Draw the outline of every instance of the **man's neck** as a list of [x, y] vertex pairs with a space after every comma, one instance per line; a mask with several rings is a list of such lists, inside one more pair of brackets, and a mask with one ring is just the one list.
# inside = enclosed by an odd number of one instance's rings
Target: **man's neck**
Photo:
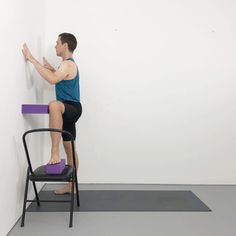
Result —
[[73, 58], [73, 53], [69, 52], [65, 52], [65, 54], [61, 56], [63, 61], [69, 58]]

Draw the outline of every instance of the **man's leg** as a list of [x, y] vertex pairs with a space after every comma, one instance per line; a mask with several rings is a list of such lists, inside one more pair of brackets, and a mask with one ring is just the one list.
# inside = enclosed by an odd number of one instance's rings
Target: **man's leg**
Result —
[[[62, 115], [64, 113], [65, 109], [64, 104], [61, 102], [57, 101], [53, 101], [49, 103], [49, 127], [52, 128], [62, 129], [63, 124]], [[55, 164], [60, 162], [59, 153], [59, 145], [61, 137], [61, 133], [55, 132], [51, 132], [51, 139], [52, 143], [51, 152], [51, 159], [49, 160], [49, 164]]]
[[[73, 159], [72, 152], [71, 141], [63, 141], [63, 143], [66, 155], [67, 155], [67, 161], [68, 165], [73, 165]], [[69, 183], [63, 187], [62, 188], [55, 191], [55, 194], [62, 194], [71, 193], [71, 191], [72, 183]], [[75, 154], [76, 168], [77, 173], [78, 171], [79, 162], [78, 155], [76, 149], [75, 150]], [[75, 145], [74, 146], [75, 148]]]
[[[71, 165], [72, 167], [73, 163], [73, 157], [72, 152], [71, 141], [63, 141], [63, 145], [65, 150], [66, 156], [67, 154], [67, 159], [68, 165]], [[76, 169], [78, 172], [78, 166], [79, 164], [78, 155], [75, 147], [76, 145], [74, 141], [75, 157], [76, 165]]]

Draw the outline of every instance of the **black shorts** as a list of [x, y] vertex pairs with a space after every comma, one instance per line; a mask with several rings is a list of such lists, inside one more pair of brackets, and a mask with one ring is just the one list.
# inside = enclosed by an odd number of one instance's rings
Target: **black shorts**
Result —
[[[63, 130], [65, 130], [71, 133], [75, 141], [76, 137], [76, 129], [75, 124], [80, 117], [82, 113], [82, 107], [80, 102], [65, 101], [61, 102], [64, 104], [65, 108], [65, 110], [62, 116], [63, 120]], [[63, 141], [70, 141], [70, 137], [68, 135], [64, 134], [62, 134]]]

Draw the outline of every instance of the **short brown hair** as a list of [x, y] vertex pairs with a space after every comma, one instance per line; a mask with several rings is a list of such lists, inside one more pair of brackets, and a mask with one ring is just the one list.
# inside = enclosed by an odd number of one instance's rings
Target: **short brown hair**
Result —
[[68, 48], [70, 52], [73, 52], [75, 49], [77, 45], [77, 41], [75, 36], [73, 34], [69, 33], [61, 33], [59, 36], [62, 43], [62, 44], [66, 43], [68, 44]]

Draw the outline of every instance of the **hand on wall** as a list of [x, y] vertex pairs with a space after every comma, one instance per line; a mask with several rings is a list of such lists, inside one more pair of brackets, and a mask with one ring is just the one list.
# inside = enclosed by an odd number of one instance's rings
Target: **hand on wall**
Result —
[[35, 59], [32, 55], [27, 45], [26, 44], [25, 42], [23, 45], [23, 47], [22, 51], [26, 61], [30, 61], [32, 63]]

